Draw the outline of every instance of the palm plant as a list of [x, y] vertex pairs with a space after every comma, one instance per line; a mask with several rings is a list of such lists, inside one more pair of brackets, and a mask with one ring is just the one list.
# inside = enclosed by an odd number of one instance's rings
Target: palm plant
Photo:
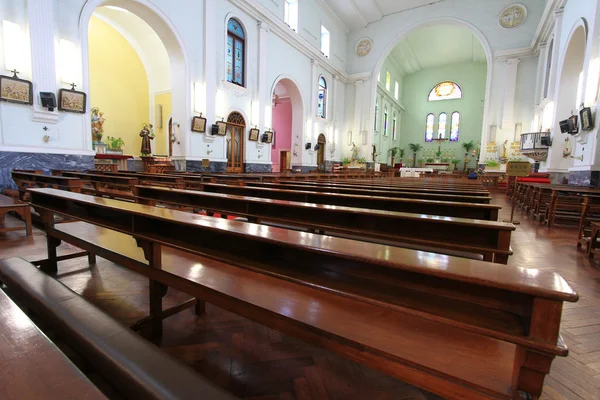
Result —
[[422, 146], [420, 144], [416, 143], [411, 143], [408, 145], [413, 154], [413, 168], [417, 165], [415, 164], [417, 159], [416, 156], [417, 152], [419, 152], [422, 148]]
[[471, 141], [463, 143], [462, 146], [465, 150], [465, 163], [464, 170], [466, 171], [468, 167], [469, 160], [468, 159], [469, 154], [473, 149], [475, 146], [473, 139]]

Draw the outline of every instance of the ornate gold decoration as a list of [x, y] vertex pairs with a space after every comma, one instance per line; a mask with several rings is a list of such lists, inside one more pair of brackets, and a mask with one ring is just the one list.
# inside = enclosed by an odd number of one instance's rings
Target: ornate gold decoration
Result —
[[513, 4], [503, 9], [499, 17], [499, 22], [502, 27], [507, 28], [514, 28], [522, 24], [525, 20], [527, 16], [527, 10], [525, 6], [520, 4]]
[[357, 43], [355, 47], [355, 52], [358, 56], [363, 57], [367, 55], [371, 52], [372, 48], [372, 40], [369, 38], [361, 38]]

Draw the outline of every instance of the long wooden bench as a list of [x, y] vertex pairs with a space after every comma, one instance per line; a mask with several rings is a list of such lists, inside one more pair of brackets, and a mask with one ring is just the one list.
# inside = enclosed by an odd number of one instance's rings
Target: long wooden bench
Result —
[[81, 192], [82, 182], [79, 178], [74, 178], [58, 176], [51, 176], [34, 173], [28, 173], [15, 171], [11, 171], [11, 175], [19, 191], [20, 199], [26, 201], [28, 196], [26, 189], [37, 187], [50, 187], [78, 193]]
[[7, 227], [4, 225], [5, 215], [10, 212], [14, 212], [22, 218], [25, 224], [24, 228], [27, 236], [31, 236], [32, 234], [31, 210], [29, 204], [7, 196], [0, 194], [0, 233], [24, 229], [20, 227]]
[[102, 172], [103, 175], [112, 176], [126, 177], [138, 179], [139, 184], [145, 185], [160, 186], [170, 187], [183, 189], [184, 185], [183, 178], [179, 176], [173, 175], [163, 174], [153, 173], [155, 174], [144, 173], [126, 172], [121, 171], [117, 172]]
[[326, 193], [332, 193], [361, 195], [383, 197], [414, 198], [426, 200], [449, 201], [487, 204], [491, 204], [491, 197], [450, 194], [442, 194], [413, 191], [390, 191], [378, 188], [372, 189], [364, 188], [349, 188], [330, 186], [310, 185], [300, 185], [292, 183], [262, 183], [248, 182], [247, 186], [263, 187], [268, 188], [319, 192]]
[[0, 281], [30, 309], [46, 322], [79, 354], [112, 386], [127, 399], [182, 399], [226, 399], [230, 400], [235, 398], [186, 366], [177, 361], [121, 324], [62, 284], [23, 259], [13, 258], [0, 260]]
[[99, 196], [104, 196], [112, 198], [131, 200], [134, 200], [133, 189], [135, 186], [139, 184], [138, 179], [127, 176], [117, 176], [91, 173], [73, 172], [68, 172], [62, 172], [62, 176], [73, 177], [78, 178], [92, 186], [91, 188], [82, 187], [82, 191], [83, 193], [87, 192]]
[[376, 243], [389, 243], [397, 246], [454, 255], [473, 257], [474, 254], [482, 256], [484, 260], [506, 264], [512, 252], [510, 246], [511, 232], [515, 230], [514, 225], [499, 222], [472, 220], [460, 218], [440, 218], [435, 216], [353, 208], [277, 200], [267, 200], [258, 198], [185, 190], [178, 190], [155, 187], [138, 186], [134, 189], [139, 204], [154, 205], [160, 203], [202, 209], [209, 212], [246, 217], [250, 222], [267, 222], [290, 225], [297, 229], [317, 230], [329, 235], [355, 238]]
[[3, 399], [36, 400], [40, 399], [49, 400], [80, 399], [95, 400], [107, 399], [71, 362], [38, 328], [20, 308], [8, 297], [4, 291], [0, 290], [0, 360], [2, 360], [2, 371], [0, 375], [0, 394]]
[[[313, 344], [318, 345], [417, 386], [446, 397], [473, 400], [518, 398], [520, 390], [539, 397], [553, 357], [567, 355], [567, 349], [559, 335], [562, 302], [577, 300], [578, 296], [558, 274], [545, 270], [532, 270], [274, 228], [192, 215], [176, 211], [48, 189], [32, 189], [31, 193], [33, 206], [46, 216], [48, 238], [70, 242], [151, 278], [151, 309], [160, 315], [161, 290], [152, 290], [155, 285], [169, 286]], [[60, 213], [86, 221], [52, 226], [52, 213]], [[49, 258], [56, 257], [49, 246]]]
[[494, 221], [498, 221], [498, 212], [501, 207], [497, 205], [473, 203], [438, 201], [404, 198], [376, 197], [370, 196], [312, 192], [245, 186], [204, 183], [195, 185], [194, 189], [212, 193], [228, 194], [242, 196], [320, 204], [400, 212], [416, 213], [432, 215], [446, 216]]

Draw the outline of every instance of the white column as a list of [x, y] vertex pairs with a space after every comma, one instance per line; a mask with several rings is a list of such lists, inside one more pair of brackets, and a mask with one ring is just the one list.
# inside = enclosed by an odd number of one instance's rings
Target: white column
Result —
[[547, 43], [545, 42], [540, 44], [540, 51], [538, 59], [537, 76], [536, 82], [535, 101], [534, 103], [536, 107], [540, 104], [543, 98], [543, 94], [545, 83], [545, 75], [549, 48]]
[[560, 54], [562, 50], [561, 36], [562, 24], [564, 9], [562, 8], [555, 12], [554, 38], [552, 54], [552, 60], [550, 72], [548, 99], [553, 99], [557, 85], [558, 64], [559, 62]]
[[267, 37], [269, 30], [268, 25], [262, 21], [257, 22], [258, 30], [258, 54], [257, 77], [257, 83], [258, 91], [257, 96], [259, 103], [259, 126], [261, 130], [271, 129], [272, 121], [267, 121], [267, 107], [271, 104], [270, 93], [270, 83], [268, 82], [266, 77], [268, 52], [267, 47]]
[[506, 72], [504, 85], [504, 97], [502, 114], [501, 125], [502, 130], [510, 131], [514, 129], [514, 114], [515, 100], [517, 77], [519, 58], [513, 58], [506, 61]]
[[313, 122], [313, 127], [311, 127], [311, 131], [313, 137], [315, 132], [312, 132], [314, 128], [314, 121], [316, 120], [317, 112], [317, 98], [318, 76], [317, 69], [319, 65], [317, 60], [311, 60], [311, 84], [310, 97], [311, 95], [310, 104], [310, 108], [309, 117]]
[[33, 96], [34, 100], [33, 111], [33, 121], [49, 123], [56, 123], [58, 120], [58, 112], [56, 107], [52, 113], [41, 106], [39, 92], [46, 92], [57, 93], [57, 81], [55, 51], [54, 34], [54, 0], [27, 0], [30, 33], [32, 68]]
[[363, 101], [364, 83], [361, 79], [355, 82], [355, 99], [354, 116], [354, 120], [352, 134], [352, 140], [358, 145], [357, 141], [360, 136], [363, 125]]
[[[207, 118], [208, 124], [212, 124], [216, 119], [216, 97], [217, 83], [219, 78], [217, 72], [215, 54], [217, 54], [216, 49], [216, 42], [215, 38], [216, 30], [216, 2], [212, 1], [204, 1], [204, 52], [204, 82], [205, 110], [202, 110]], [[191, 149], [188, 149], [187, 154], [190, 154]]]

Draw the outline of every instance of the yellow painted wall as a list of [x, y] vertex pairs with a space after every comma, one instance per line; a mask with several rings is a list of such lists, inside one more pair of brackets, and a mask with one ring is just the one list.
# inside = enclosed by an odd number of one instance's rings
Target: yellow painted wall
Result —
[[143, 123], [151, 123], [149, 109], [149, 87], [147, 74], [137, 53], [126, 39], [110, 26], [96, 17], [92, 17], [88, 27], [89, 43], [90, 89], [90, 107], [98, 107], [104, 114], [106, 121], [104, 125], [104, 137], [109, 136], [120, 137], [125, 141], [124, 154], [140, 156], [141, 140], [139, 136]]
[[155, 124], [155, 130], [156, 138], [154, 139], [155, 143], [155, 153], [162, 155], [168, 155], [168, 142], [167, 142], [169, 118], [172, 113], [172, 95], [170, 91], [168, 93], [155, 94], [155, 105], [162, 105], [162, 128], [158, 128]]

